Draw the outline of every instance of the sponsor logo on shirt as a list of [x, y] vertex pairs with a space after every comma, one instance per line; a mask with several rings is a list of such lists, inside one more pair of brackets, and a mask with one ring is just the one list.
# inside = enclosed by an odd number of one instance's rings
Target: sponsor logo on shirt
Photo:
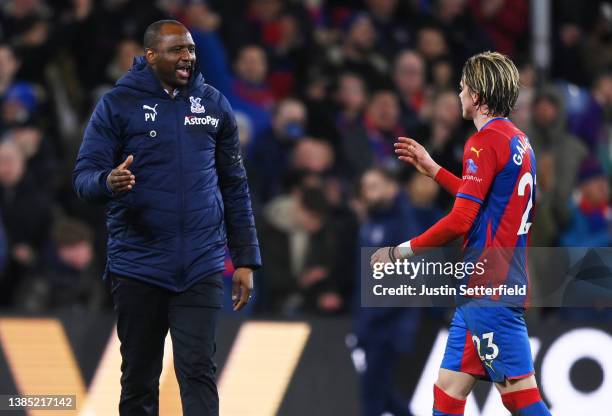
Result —
[[475, 181], [473, 182], [481, 183], [483, 179], [472, 175], [463, 175], [462, 178], [464, 180]]
[[192, 115], [190, 116], [185, 116], [184, 123], [184, 125], [209, 125], [215, 128], [217, 128], [218, 127], [219, 119], [211, 116], [199, 117], [197, 117]]

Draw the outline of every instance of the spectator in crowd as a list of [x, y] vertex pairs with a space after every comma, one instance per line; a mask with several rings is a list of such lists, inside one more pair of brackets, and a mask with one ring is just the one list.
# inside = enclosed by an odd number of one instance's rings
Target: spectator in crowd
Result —
[[596, 77], [604, 71], [609, 71], [612, 65], [612, 13], [609, 11], [611, 6], [609, 2], [596, 0], [595, 2], [600, 4], [591, 5], [591, 10], [596, 10], [598, 15], [592, 20], [587, 22], [587, 27], [589, 28], [589, 32], [584, 41], [584, 52], [581, 57], [585, 64], [585, 72], [590, 75], [589, 80]]
[[[439, 26], [443, 32], [449, 45], [449, 57], [452, 64], [452, 73], [456, 73], [460, 72], [460, 66], [471, 56], [480, 51], [495, 49], [489, 40], [488, 36], [475, 21], [468, 9], [467, 0], [441, 0], [436, 2], [433, 11], [433, 19]], [[434, 67], [432, 71], [435, 76]]]
[[246, 45], [239, 50], [234, 67], [235, 68], [236, 80], [234, 86], [234, 92], [239, 96], [248, 102], [264, 108], [271, 108], [275, 99], [272, 91], [266, 80], [268, 68], [267, 58], [264, 49], [257, 45]]
[[345, 173], [349, 178], [358, 178], [366, 170], [374, 165], [385, 166], [389, 168], [397, 168], [396, 161], [393, 152], [393, 143], [397, 137], [404, 134], [404, 130], [400, 123], [400, 115], [399, 100], [392, 89], [374, 91], [367, 107], [362, 125], [347, 131], [343, 132], [342, 143], [342, 155], [345, 166]]
[[581, 164], [579, 172], [577, 194], [570, 204], [571, 214], [571, 220], [561, 235], [560, 243], [564, 246], [583, 247], [607, 247], [612, 246], [612, 208], [610, 204], [610, 194], [609, 183], [599, 162], [593, 157], [589, 157]]
[[[394, 370], [398, 354], [408, 352], [412, 349], [421, 314], [420, 308], [370, 308], [360, 307], [358, 303], [354, 313], [354, 329], [357, 340], [357, 345], [365, 354], [365, 367], [360, 376], [360, 395], [362, 403], [362, 415], [367, 416], [381, 415], [386, 412], [396, 415], [409, 415], [407, 403], [402, 401], [394, 385]], [[359, 247], [396, 246], [412, 236], [417, 235], [435, 222], [439, 217], [425, 219], [425, 216], [414, 216], [415, 212], [396, 180], [387, 172], [378, 168], [366, 170], [360, 180], [360, 203], [365, 208], [366, 214], [360, 228]], [[360, 292], [356, 291], [356, 298], [360, 299]], [[415, 190], [414, 196], [419, 192]], [[424, 206], [431, 202], [425, 202]]]
[[337, 73], [348, 72], [353, 72], [359, 74], [370, 88], [381, 88], [385, 83], [388, 70], [388, 63], [384, 56], [378, 53], [376, 49], [377, 39], [377, 35], [372, 21], [369, 15], [365, 13], [354, 13], [347, 21], [344, 25], [345, 35], [343, 40], [340, 45], [329, 48], [327, 56], [327, 60], [330, 68]]
[[437, 60], [448, 55], [449, 51], [449, 46], [443, 31], [436, 24], [429, 24], [420, 28], [417, 34], [417, 42], [416, 46], [417, 50], [424, 59], [429, 68]]
[[426, 225], [433, 225], [443, 216], [442, 210], [437, 202], [437, 198], [439, 194], [439, 187], [435, 181], [427, 176], [418, 174], [414, 170], [404, 185], [404, 187], [411, 209], [411, 221], [419, 225], [419, 228], [427, 229]]
[[553, 45], [554, 49], [552, 70], [553, 76], [564, 79], [572, 83], [583, 85], [587, 83], [586, 76], [585, 65], [582, 59], [583, 52], [584, 36], [583, 29], [578, 26], [575, 22], [562, 21], [557, 23], [556, 29], [553, 33]]
[[120, 40], [115, 49], [115, 54], [113, 58], [106, 67], [105, 82], [101, 83], [97, 88], [96, 95], [96, 101], [106, 92], [111, 89], [114, 85], [132, 66], [134, 58], [142, 54], [142, 45], [138, 42], [129, 38]]
[[601, 147], [606, 147], [608, 139], [612, 131], [612, 72], [606, 72], [600, 74], [595, 78], [590, 92], [587, 96], [586, 102], [580, 109], [570, 120], [570, 126], [571, 132], [582, 139], [589, 149], [591, 153], [595, 154]]
[[519, 72], [520, 86], [519, 95], [515, 109], [511, 115], [511, 119], [516, 126], [524, 132], [528, 130], [531, 123], [531, 103], [532, 103], [536, 86], [537, 77], [535, 69], [532, 63], [526, 60], [518, 60], [517, 65]]
[[517, 46], [525, 32], [529, 19], [529, 6], [527, 0], [469, 0], [469, 8], [476, 22], [489, 36], [493, 43], [495, 50], [510, 56], [514, 56]]
[[210, 18], [210, 11], [206, 8], [199, 11], [204, 16], [193, 22], [189, 28], [196, 45], [196, 51], [199, 56], [214, 56], [216, 59], [203, 59], [198, 62], [201, 71], [207, 82], [216, 88], [226, 96], [236, 113], [246, 115], [255, 138], [264, 133], [270, 126], [270, 111], [274, 102], [274, 98], [266, 80], [268, 62], [263, 50], [260, 46], [253, 44], [242, 46], [234, 65], [234, 70], [230, 67], [228, 53], [217, 31], [218, 19]]
[[26, 80], [40, 84], [44, 84], [44, 71], [39, 70], [45, 66], [53, 55], [57, 45], [52, 39], [52, 29], [51, 25], [52, 11], [43, 0], [24, 1], [20, 0], [12, 0], [4, 3], [0, 17], [0, 26], [5, 30], [6, 42], [11, 44], [22, 59], [19, 71], [20, 78]]
[[400, 13], [398, 0], [366, 0], [365, 2], [372, 22], [377, 34], [377, 50], [382, 51], [386, 59], [390, 61], [398, 50], [411, 46], [414, 36], [411, 32], [411, 23], [409, 17]]
[[437, 90], [452, 89], [458, 84], [454, 77], [452, 61], [448, 56], [443, 56], [431, 62], [431, 86], [432, 90]]
[[[233, 71], [229, 71], [226, 59], [227, 54], [224, 46], [216, 31], [219, 22], [206, 18], [211, 12], [207, 7], [200, 11], [203, 16], [198, 20], [192, 19], [192, 26], [196, 33], [194, 40], [202, 52], [202, 56], [215, 56], [217, 59], [207, 59], [200, 63], [202, 71], [212, 85], [216, 86], [221, 91], [232, 95], [248, 104], [270, 110], [276, 100], [268, 80], [269, 70], [268, 58], [265, 49], [257, 43], [242, 44], [236, 54], [233, 66]], [[246, 38], [250, 42], [257, 42], [252, 38]]]
[[31, 121], [22, 125], [14, 127], [5, 133], [2, 140], [8, 140], [14, 142], [19, 148], [26, 161], [26, 173], [34, 185], [38, 188], [39, 192], [46, 192], [50, 198], [54, 196], [58, 188], [57, 167], [57, 159], [53, 148], [46, 137], [43, 137], [43, 129]]
[[37, 105], [37, 98], [34, 86], [29, 82], [17, 80], [16, 76], [20, 66], [20, 62], [15, 55], [13, 49], [7, 44], [0, 43], [0, 132], [14, 124], [25, 121], [29, 118], [36, 109]]
[[[605, 43], [605, 34], [607, 30], [605, 26], [605, 18], [603, 14], [607, 0], [594, 0], [587, 2], [577, 2], [570, 0], [559, 0], [554, 3], [555, 6], [552, 11], [552, 57], [551, 74], [554, 79], [562, 79], [570, 83], [585, 87], [589, 85], [591, 81], [603, 68], [599, 68], [594, 73], [585, 59], [588, 54], [587, 42], [591, 39], [593, 47], [602, 34]], [[595, 52], [599, 57], [588, 57], [597, 60], [609, 58], [610, 54], [604, 52], [604, 49], [600, 49]], [[591, 55], [594, 50], [590, 50]]]
[[326, 140], [333, 146], [335, 151], [338, 152], [340, 134], [335, 123], [336, 107], [332, 91], [335, 87], [336, 80], [329, 74], [325, 73], [324, 68], [318, 65], [309, 66], [307, 72], [306, 80], [299, 90], [298, 95], [305, 106], [308, 114], [308, 121], [305, 129], [313, 136], [318, 137]]
[[257, 200], [264, 203], [281, 192], [283, 175], [287, 170], [289, 163], [290, 156], [296, 143], [303, 139], [306, 135], [305, 129], [308, 116], [304, 104], [296, 99], [289, 98], [278, 103], [273, 112], [271, 128], [267, 133], [255, 139], [249, 159], [254, 169], [249, 172], [250, 184], [253, 193]]
[[532, 123], [527, 132], [530, 142], [538, 158], [537, 171], [538, 186], [537, 195], [537, 221], [534, 222], [531, 240], [532, 245], [545, 247], [554, 245], [558, 237], [559, 229], [569, 221], [570, 213], [568, 204], [573, 190], [580, 164], [587, 155], [587, 149], [577, 138], [568, 132], [565, 123], [565, 115], [562, 101], [556, 90], [550, 87], [545, 87], [536, 93], [532, 107]]
[[458, 175], [462, 172], [463, 149], [466, 139], [469, 135], [462, 117], [460, 102], [457, 93], [453, 90], [440, 90], [432, 98], [428, 116], [429, 120], [425, 137], [429, 137], [427, 144], [430, 154], [452, 172]]
[[77, 307], [89, 310], [99, 310], [107, 299], [106, 290], [100, 278], [101, 270], [96, 261], [93, 243], [93, 230], [85, 224], [77, 220], [65, 218], [58, 221], [54, 226], [51, 232], [51, 246], [39, 269], [25, 278], [17, 291], [17, 304], [28, 311], [41, 312], [66, 307]]
[[323, 191], [328, 207], [328, 224], [334, 237], [335, 247], [335, 254], [333, 258], [332, 273], [334, 277], [335, 293], [342, 297], [343, 310], [345, 310], [353, 290], [354, 282], [352, 278], [355, 265], [354, 259], [355, 249], [354, 245], [357, 237], [358, 229], [357, 219], [348, 202], [350, 195], [346, 185], [338, 175], [333, 147], [327, 141], [320, 139], [306, 138], [297, 143], [293, 153], [289, 175], [294, 187], [299, 186], [319, 189]]
[[318, 175], [323, 175], [330, 172], [334, 165], [334, 154], [333, 149], [330, 144], [320, 139], [305, 138], [296, 143], [292, 156], [291, 170], [295, 171]]
[[265, 45], [270, 46], [279, 41], [280, 21], [283, 13], [287, 11], [287, 4], [281, 0], [247, 0], [240, 2], [222, 2], [229, 4], [220, 5], [219, 9], [226, 17], [241, 15], [245, 18], [241, 19], [225, 19], [226, 27], [223, 33], [223, 37], [230, 50], [235, 51], [241, 47], [245, 39]]
[[37, 264], [41, 251], [47, 240], [49, 228], [52, 218], [49, 199], [35, 187], [26, 175], [26, 163], [25, 158], [18, 146], [13, 141], [2, 141], [0, 145], [0, 209], [9, 244], [10, 261], [8, 270], [6, 274], [11, 280], [5, 282], [0, 303], [7, 301], [6, 297], [10, 295], [13, 285], [25, 272], [34, 268]]
[[393, 72], [393, 79], [395, 88], [398, 93], [401, 111], [401, 122], [404, 126], [410, 135], [420, 135], [422, 126], [421, 114], [426, 100], [425, 67], [424, 59], [417, 52], [410, 50], [403, 50], [396, 56]]
[[347, 72], [340, 75], [338, 80], [338, 84], [335, 99], [338, 109], [335, 122], [338, 131], [349, 130], [355, 128], [361, 123], [368, 96], [367, 88], [362, 78], [356, 74]]
[[298, 92], [297, 79], [307, 79], [310, 64], [314, 58], [310, 33], [304, 20], [302, 10], [297, 10], [293, 13], [287, 12], [282, 13], [270, 32], [272, 36], [268, 35], [264, 46], [269, 58], [270, 67], [268, 81], [276, 99], [281, 99]]
[[335, 235], [328, 221], [329, 207], [323, 190], [318, 187], [295, 187], [291, 193], [280, 196], [273, 200], [264, 208], [262, 217], [258, 222], [260, 240], [266, 249], [263, 253], [262, 283], [265, 297], [269, 310], [287, 316], [291, 316], [305, 312], [333, 313], [339, 310], [343, 305], [334, 280], [337, 275], [333, 274], [334, 258], [336, 251]]
[[[387, 241], [399, 241], [396, 245], [406, 240], [406, 235], [411, 235], [424, 226], [417, 226], [412, 217], [412, 206], [405, 193], [401, 192], [398, 182], [389, 172], [380, 168], [372, 168], [365, 171], [360, 180], [360, 202], [365, 209], [366, 214], [360, 229], [360, 246], [365, 247], [385, 246]], [[421, 206], [426, 205], [420, 202]]]

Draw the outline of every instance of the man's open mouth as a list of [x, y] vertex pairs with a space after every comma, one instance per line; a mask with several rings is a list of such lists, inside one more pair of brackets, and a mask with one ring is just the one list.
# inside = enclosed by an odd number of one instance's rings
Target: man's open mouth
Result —
[[179, 66], [176, 68], [176, 72], [179, 78], [182, 79], [189, 79], [190, 76], [192, 71], [192, 66], [188, 66], [184, 65], [186, 66]]

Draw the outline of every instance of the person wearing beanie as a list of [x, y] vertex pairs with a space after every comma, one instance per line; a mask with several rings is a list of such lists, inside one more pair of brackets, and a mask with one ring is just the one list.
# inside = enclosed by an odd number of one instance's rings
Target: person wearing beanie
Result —
[[560, 242], [563, 246], [586, 247], [604, 247], [612, 245], [612, 210], [610, 206], [610, 193], [609, 184], [602, 168], [598, 161], [593, 157], [588, 157], [581, 165], [579, 170], [577, 192], [570, 204], [572, 216], [570, 223], [561, 236]]

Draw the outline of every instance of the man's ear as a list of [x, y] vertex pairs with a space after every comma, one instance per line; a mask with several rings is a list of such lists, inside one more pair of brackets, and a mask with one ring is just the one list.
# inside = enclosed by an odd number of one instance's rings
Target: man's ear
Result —
[[470, 91], [469, 93], [472, 100], [472, 105], [477, 107], [479, 99], [479, 95], [476, 93]]
[[156, 52], [152, 49], [151, 48], [147, 48], [146, 50], [145, 48], [145, 60], [146, 58], [148, 64], [150, 65], [155, 64], [156, 60], [157, 60], [157, 56]]

